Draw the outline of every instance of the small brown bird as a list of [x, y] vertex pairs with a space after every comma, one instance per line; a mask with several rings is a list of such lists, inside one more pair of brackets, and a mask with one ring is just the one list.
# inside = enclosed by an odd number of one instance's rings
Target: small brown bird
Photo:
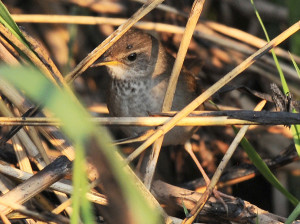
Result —
[[[164, 98], [175, 59], [169, 54], [158, 40], [150, 34], [134, 29], [130, 29], [127, 33], [120, 38], [110, 49], [108, 49], [100, 59], [100, 63], [94, 65], [97, 66], [106, 66], [111, 77], [111, 81], [108, 87], [108, 99], [107, 103], [110, 115], [118, 117], [134, 117], [147, 116], [152, 113], [157, 113], [161, 112]], [[195, 77], [187, 72], [181, 72], [178, 82], [172, 106], [172, 110], [180, 110], [196, 98], [198, 90]], [[192, 127], [176, 127], [166, 134], [163, 145], [173, 145], [184, 144], [191, 136], [196, 128]], [[137, 136], [148, 129], [147, 127], [134, 127], [126, 126], [121, 129], [129, 136]]]
[[[106, 66], [111, 77], [111, 81], [108, 87], [108, 99], [107, 103], [110, 115], [118, 117], [134, 117], [147, 116], [152, 113], [157, 113], [161, 112], [164, 98], [175, 59], [168, 53], [159, 41], [151, 35], [135, 29], [130, 29], [127, 33], [120, 38], [110, 49], [108, 49], [100, 59], [100, 63], [93, 66]], [[180, 110], [188, 104], [200, 94], [196, 78], [191, 74], [183, 70], [179, 77], [173, 101], [172, 110]], [[163, 146], [172, 145], [183, 145], [192, 135], [197, 128], [193, 127], [175, 127], [164, 136]], [[150, 128], [144, 127], [134, 127], [126, 126], [121, 129], [129, 136], [137, 136], [144, 132]], [[186, 149], [197, 165], [203, 175], [207, 185], [210, 181], [191, 149]], [[228, 208], [217, 191], [214, 191], [215, 196], [220, 199], [228, 212]]]

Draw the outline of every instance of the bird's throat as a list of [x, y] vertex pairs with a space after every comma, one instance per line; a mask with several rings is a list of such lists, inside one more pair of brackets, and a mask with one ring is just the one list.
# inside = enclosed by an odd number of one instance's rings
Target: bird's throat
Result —
[[147, 92], [148, 91], [150, 86], [151, 86], [151, 80], [143, 79], [142, 78], [138, 79], [118, 79], [114, 78], [112, 82], [111, 89], [112, 91], [116, 91], [116, 93], [120, 96], [130, 96], [134, 97], [135, 95], [139, 95], [143, 92]]

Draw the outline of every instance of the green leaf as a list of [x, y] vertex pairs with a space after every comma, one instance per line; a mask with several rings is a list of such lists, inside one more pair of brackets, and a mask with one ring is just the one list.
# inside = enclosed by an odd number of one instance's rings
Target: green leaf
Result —
[[30, 48], [28, 43], [27, 43], [26, 39], [15, 22], [12, 18], [9, 12], [5, 6], [2, 2], [1, 0], [0, 3], [0, 22], [13, 33], [14, 37], [15, 36], [21, 41], [29, 48]]
[[297, 73], [299, 78], [300, 78], [300, 70], [296, 62], [293, 57], [293, 55], [289, 52], [290, 57], [293, 63], [295, 69]]
[[93, 221], [92, 208], [91, 204], [85, 196], [88, 191], [90, 190], [87, 178], [87, 176], [83, 167], [85, 167], [85, 151], [83, 146], [78, 144], [76, 146], [75, 144], [76, 154], [76, 158], [73, 165], [73, 175], [72, 179], [73, 185], [72, 202], [73, 212], [71, 218], [71, 223], [74, 224], [80, 223], [80, 208], [81, 208], [83, 220], [83, 223], [91, 224], [95, 223]]
[[[295, 146], [298, 156], [300, 157], [300, 125], [292, 125], [291, 127], [291, 131], [292, 133]], [[294, 113], [297, 113], [297, 111], [293, 110]]]
[[188, 209], [186, 207], [184, 203], [184, 201], [182, 201], [182, 206], [184, 210], [185, 217], [188, 217], [189, 215]]
[[[295, 23], [299, 20], [299, 15], [300, 1], [298, 0], [287, 0], [289, 1], [284, 1], [282, 2], [286, 2], [288, 7], [289, 12], [288, 14], [289, 24], [291, 24], [291, 25]], [[298, 32], [296, 33], [290, 37], [290, 48], [293, 53], [297, 55], [300, 55], [300, 33]]]
[[[269, 168], [261, 158], [250, 143], [248, 141], [246, 138], [242, 138], [241, 144], [244, 150], [245, 150], [249, 157], [252, 162], [262, 175], [276, 188], [284, 195], [285, 195], [292, 204], [296, 206], [299, 202], [296, 198], [285, 189], [274, 175]], [[238, 132], [237, 128], [233, 126], [233, 128], [236, 134]]]
[[[294, 141], [296, 150], [297, 150], [298, 155], [300, 158], [300, 125], [293, 125], [292, 124], [291, 129], [293, 136]], [[289, 53], [290, 57], [292, 61], [296, 71], [300, 79], [300, 70], [292, 55], [292, 54]], [[294, 109], [293, 109], [293, 113], [299, 113]]]
[[[274, 49], [272, 49], [271, 52], [279, 74], [281, 81], [283, 89], [283, 91], [285, 94], [286, 95], [290, 94], [290, 93], [287, 82], [286, 81], [284, 75], [280, 66], [276, 55], [274, 51]], [[292, 125], [291, 128], [291, 132], [292, 132], [295, 145], [295, 147], [299, 156], [300, 156], [300, 126], [298, 125]], [[259, 14], [256, 8], [253, 0], [250, 0], [255, 12], [257, 17], [264, 32], [267, 40], [269, 43], [270, 41], [267, 31]], [[293, 113], [297, 113], [297, 112], [294, 108]]]
[[299, 216], [300, 212], [300, 203], [298, 203], [298, 204], [291, 214], [289, 216], [285, 223], [286, 224], [290, 224]]
[[109, 162], [110, 167], [123, 192], [127, 204], [130, 209], [133, 219], [138, 223], [145, 223], [154, 224], [159, 223], [160, 217], [159, 212], [150, 206], [137, 187], [134, 179], [129, 173], [124, 171], [124, 165], [120, 158], [121, 157], [117, 152], [116, 147], [111, 144], [112, 140], [107, 130], [100, 126], [96, 126], [92, 123], [89, 115], [82, 105], [78, 101], [68, 90], [57, 87], [47, 79], [36, 69], [25, 67], [16, 67], [0, 66], [0, 80], [3, 78], [10, 82], [22, 91], [33, 100], [44, 105], [58, 118], [63, 122], [62, 130], [74, 144], [76, 152], [76, 159], [74, 165], [74, 183], [75, 189], [72, 198], [74, 209], [73, 215], [71, 219], [72, 223], [78, 223], [80, 213], [79, 208], [83, 215], [84, 223], [90, 223], [92, 219], [91, 214], [91, 207], [83, 197], [88, 188], [86, 178], [82, 172], [84, 152], [84, 147], [88, 139], [96, 139], [99, 146]]

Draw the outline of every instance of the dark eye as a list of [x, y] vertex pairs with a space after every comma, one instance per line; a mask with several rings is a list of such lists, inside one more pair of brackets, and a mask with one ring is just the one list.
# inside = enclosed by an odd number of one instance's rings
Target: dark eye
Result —
[[128, 57], [127, 57], [129, 61], [133, 61], [136, 60], [137, 54], [135, 53], [130, 53], [132, 54], [128, 55]]

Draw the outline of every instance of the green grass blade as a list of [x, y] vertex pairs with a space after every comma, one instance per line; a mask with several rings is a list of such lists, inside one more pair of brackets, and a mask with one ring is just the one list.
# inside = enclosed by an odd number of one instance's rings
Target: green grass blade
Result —
[[[285, 224], [289, 224], [291, 223], [299, 216], [300, 212], [300, 204], [299, 202], [297, 206], [289, 216], [285, 223]], [[300, 126], [298, 125], [296, 125], [291, 127], [296, 129], [293, 132], [297, 133], [298, 137], [299, 138], [294, 138], [294, 142], [296, 140], [298, 140], [298, 142], [295, 142], [297, 152], [300, 157], [300, 140], [299, 142], [300, 136], [299, 130]], [[299, 78], [300, 78], [300, 70], [292, 54], [290, 52], [289, 54], [297, 73]]]
[[[291, 129], [293, 136], [294, 141], [296, 150], [297, 150], [298, 155], [300, 158], [300, 125], [293, 125], [292, 124]], [[294, 66], [299, 78], [300, 78], [300, 70], [292, 55], [290, 53], [290, 56]], [[293, 109], [292, 113], [299, 113], [295, 110], [297, 109]]]
[[286, 221], [285, 224], [289, 224], [293, 223], [294, 220], [296, 220], [300, 213], [300, 203], [298, 203], [298, 205], [296, 207], [289, 216]]
[[15, 36], [21, 41], [29, 48], [30, 48], [27, 42], [25, 37], [23, 35], [19, 28], [15, 22], [12, 18], [9, 12], [5, 6], [2, 2], [1, 0], [0, 1], [0, 21], [5, 27], [9, 29], [11, 33]]
[[[87, 205], [88, 201], [80, 201], [88, 187], [86, 183], [86, 179], [81, 172], [83, 161], [80, 155], [84, 155], [84, 147], [89, 139], [92, 137], [97, 140], [99, 147], [109, 162], [110, 167], [123, 193], [126, 203], [127, 203], [133, 219], [137, 223], [146, 223], [153, 224], [160, 223], [160, 216], [157, 210], [150, 206], [140, 191], [137, 187], [133, 177], [129, 173], [124, 171], [124, 165], [121, 160], [116, 148], [112, 145], [110, 136], [106, 129], [100, 126], [94, 126], [88, 113], [73, 95], [70, 94], [68, 90], [58, 88], [41, 74], [37, 69], [26, 67], [16, 67], [12, 68], [7, 66], [0, 66], [0, 77], [4, 78], [21, 90], [33, 100], [42, 104], [53, 113], [55, 117], [59, 118], [63, 123], [62, 130], [74, 144], [77, 155], [75, 163], [74, 176], [74, 184], [76, 188], [75, 192], [81, 196], [73, 194], [72, 198], [75, 211], [71, 219], [73, 223], [77, 224], [79, 219], [78, 212], [80, 206], [81, 214], [85, 212], [86, 218], [83, 214], [84, 223], [89, 223], [94, 218], [89, 215], [88, 209], [90, 211], [91, 206]], [[82, 205], [86, 206], [83, 209]]]
[[76, 157], [74, 161], [73, 168], [73, 179], [72, 177], [73, 186], [74, 190], [72, 194], [72, 201], [73, 213], [71, 217], [71, 223], [74, 224], [80, 223], [80, 210], [82, 213], [82, 217], [83, 223], [91, 224], [95, 223], [92, 221], [94, 220], [92, 212], [93, 210], [91, 204], [87, 199], [85, 196], [88, 191], [90, 190], [87, 178], [87, 176], [84, 169], [82, 168], [86, 167], [85, 160], [85, 151], [83, 145], [76, 144], [78, 145], [75, 145], [76, 152]]
[[184, 201], [182, 201], [182, 205], [185, 216], [186, 217], [190, 216], [189, 215], [189, 212], [184, 203]]
[[[281, 68], [278, 61], [277, 57], [273, 49], [272, 48], [271, 52], [279, 74], [281, 81], [284, 93], [287, 95], [290, 93], [288, 86]], [[298, 125], [292, 125], [291, 128], [291, 132], [292, 132], [295, 145], [295, 147], [299, 156], [300, 156], [300, 126]], [[270, 41], [269, 36], [261, 18], [256, 8], [253, 0], [251, 0], [251, 4], [252, 4], [256, 15], [265, 34], [266, 38], [268, 42]], [[295, 113], [297, 113], [296, 109], [292, 111]]]
[[[298, 21], [299, 19], [299, 15], [300, 1], [298, 0], [289, 0], [287, 1], [283, 1], [281, 2], [285, 2], [288, 7], [288, 16], [289, 24], [291, 25]], [[290, 39], [289, 37], [289, 42], [290, 48], [293, 54], [300, 55], [300, 33], [298, 32], [296, 32]]]
[[289, 51], [289, 54], [295, 69], [297, 73], [299, 78], [300, 78], [300, 70], [296, 62], [293, 57], [293, 56]]
[[[271, 52], [275, 63], [280, 76], [281, 81], [283, 89], [285, 94], [287, 94], [289, 93], [289, 89], [286, 81], [281, 68], [278, 61], [277, 57], [274, 51], [274, 49], [272, 49]], [[251, 3], [253, 7], [258, 20], [259, 20], [261, 26], [264, 32], [266, 38], [269, 43], [270, 41], [270, 39], [267, 31], [265, 27], [257, 9], [256, 8], [253, 0], [251, 0]]]
[[[292, 132], [295, 145], [299, 158], [300, 156], [300, 125], [293, 125], [291, 128], [291, 130]], [[300, 78], [300, 70], [292, 55], [289, 53], [291, 59], [297, 73], [299, 78]], [[294, 108], [293, 111], [294, 113], [298, 113], [297, 112]]]
[[[296, 198], [285, 189], [274, 175], [269, 168], [261, 158], [258, 153], [257, 153], [253, 147], [246, 138], [242, 138], [241, 144], [244, 150], [245, 150], [249, 157], [252, 162], [262, 175], [276, 188], [284, 195], [285, 195], [292, 204], [296, 206], [299, 202]], [[233, 128], [236, 134], [238, 132], [237, 128], [233, 126]]]
[[[295, 146], [298, 156], [300, 157], [300, 125], [292, 125], [291, 127], [291, 131], [292, 133]], [[297, 111], [293, 110], [294, 113], [298, 113]]]

